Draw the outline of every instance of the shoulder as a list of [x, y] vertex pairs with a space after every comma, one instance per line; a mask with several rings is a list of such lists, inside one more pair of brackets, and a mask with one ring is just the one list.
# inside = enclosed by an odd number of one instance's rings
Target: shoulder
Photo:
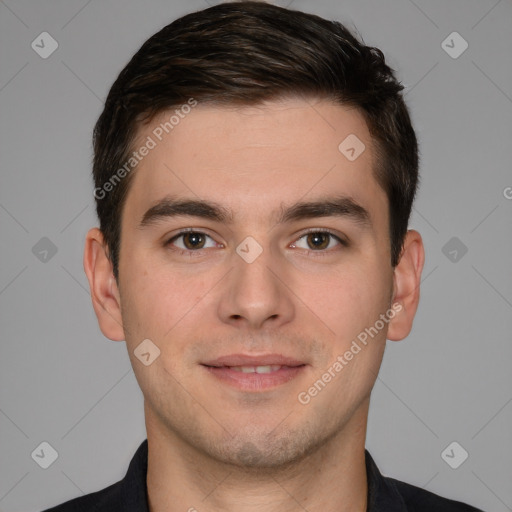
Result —
[[49, 509], [44, 510], [43, 512], [125, 512], [129, 511], [148, 512], [146, 481], [147, 467], [148, 444], [146, 439], [142, 443], [137, 450], [130, 463], [125, 477], [121, 480], [99, 491], [76, 498]]
[[368, 511], [375, 512], [393, 511], [400, 512], [483, 512], [483, 511], [464, 503], [445, 498], [421, 488], [393, 478], [385, 476], [381, 473], [370, 454], [366, 449], [365, 452], [368, 483]]
[[122, 482], [118, 482], [102, 490], [76, 498], [51, 508], [43, 511], [44, 512], [117, 512], [121, 512], [120, 497], [120, 490]]
[[406, 483], [389, 477], [384, 478], [393, 484], [405, 503], [408, 512], [430, 512], [434, 510], [437, 512], [483, 512], [481, 510], [464, 503], [445, 498], [421, 488]]

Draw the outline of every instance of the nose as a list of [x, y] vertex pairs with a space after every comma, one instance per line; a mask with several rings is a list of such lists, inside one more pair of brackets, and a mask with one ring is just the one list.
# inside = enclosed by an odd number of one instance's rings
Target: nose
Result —
[[233, 254], [234, 267], [228, 274], [222, 289], [222, 293], [218, 308], [218, 315], [223, 322], [238, 327], [242, 327], [250, 331], [262, 329], [266, 327], [274, 329], [289, 322], [294, 318], [295, 312], [293, 293], [290, 288], [284, 266], [273, 260], [269, 250], [264, 250], [254, 261], [246, 260], [236, 253]]

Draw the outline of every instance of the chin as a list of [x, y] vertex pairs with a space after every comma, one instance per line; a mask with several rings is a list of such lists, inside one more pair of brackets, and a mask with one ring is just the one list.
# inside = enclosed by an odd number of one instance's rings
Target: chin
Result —
[[286, 431], [280, 431], [278, 435], [273, 432], [267, 433], [251, 431], [250, 433], [240, 433], [219, 443], [211, 443], [208, 455], [222, 463], [234, 466], [239, 470], [244, 470], [254, 473], [262, 472], [268, 475], [268, 471], [285, 469], [289, 467], [295, 467], [312, 453], [316, 452], [320, 447], [328, 441], [328, 436], [322, 435], [318, 428], [312, 429], [303, 428], [302, 430]]

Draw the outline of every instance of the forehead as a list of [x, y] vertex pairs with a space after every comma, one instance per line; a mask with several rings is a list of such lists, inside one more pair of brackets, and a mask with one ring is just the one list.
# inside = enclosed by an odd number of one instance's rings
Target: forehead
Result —
[[271, 207], [294, 202], [298, 199], [316, 198], [326, 194], [343, 194], [359, 202], [371, 202], [370, 208], [386, 207], [387, 198], [373, 176], [374, 154], [371, 137], [363, 116], [358, 110], [319, 100], [288, 99], [266, 103], [256, 107], [216, 107], [198, 104], [194, 108], [161, 112], [148, 124], [140, 127], [134, 150], [145, 145], [151, 148], [136, 166], [125, 206], [126, 213], [140, 216], [148, 207], [169, 194], [210, 200], [224, 204], [243, 219], [275, 215], [275, 209]]

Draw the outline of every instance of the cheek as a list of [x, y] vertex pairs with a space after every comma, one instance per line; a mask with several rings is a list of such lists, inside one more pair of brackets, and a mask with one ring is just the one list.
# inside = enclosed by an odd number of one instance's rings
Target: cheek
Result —
[[175, 270], [171, 271], [152, 267], [144, 268], [133, 268], [130, 273], [131, 277], [123, 288], [124, 292], [121, 297], [123, 309], [123, 323], [127, 325], [132, 343], [136, 343], [139, 338], [147, 338], [154, 339], [157, 344], [166, 345], [165, 341], [174, 335], [177, 329], [182, 329], [189, 315], [194, 317], [194, 310], [201, 307], [202, 300], [209, 286], [202, 277], [186, 275]]
[[121, 288], [121, 299], [123, 318], [123, 323], [128, 329], [127, 342], [134, 343], [142, 336], [144, 338], [157, 339], [159, 333], [155, 331], [155, 326], [158, 326], [162, 319], [168, 317], [165, 313], [173, 310], [171, 302], [173, 295], [168, 293], [168, 285], [164, 279], [158, 279], [146, 270], [131, 268], [124, 284]]
[[297, 295], [303, 299], [304, 304], [310, 308], [335, 334], [337, 338], [344, 341], [350, 340], [367, 327], [374, 324], [380, 314], [385, 312], [388, 308], [392, 289], [392, 277], [386, 274], [384, 269], [379, 270], [376, 265], [353, 265], [330, 273], [321, 277], [317, 276], [313, 279], [308, 279], [303, 282]]

